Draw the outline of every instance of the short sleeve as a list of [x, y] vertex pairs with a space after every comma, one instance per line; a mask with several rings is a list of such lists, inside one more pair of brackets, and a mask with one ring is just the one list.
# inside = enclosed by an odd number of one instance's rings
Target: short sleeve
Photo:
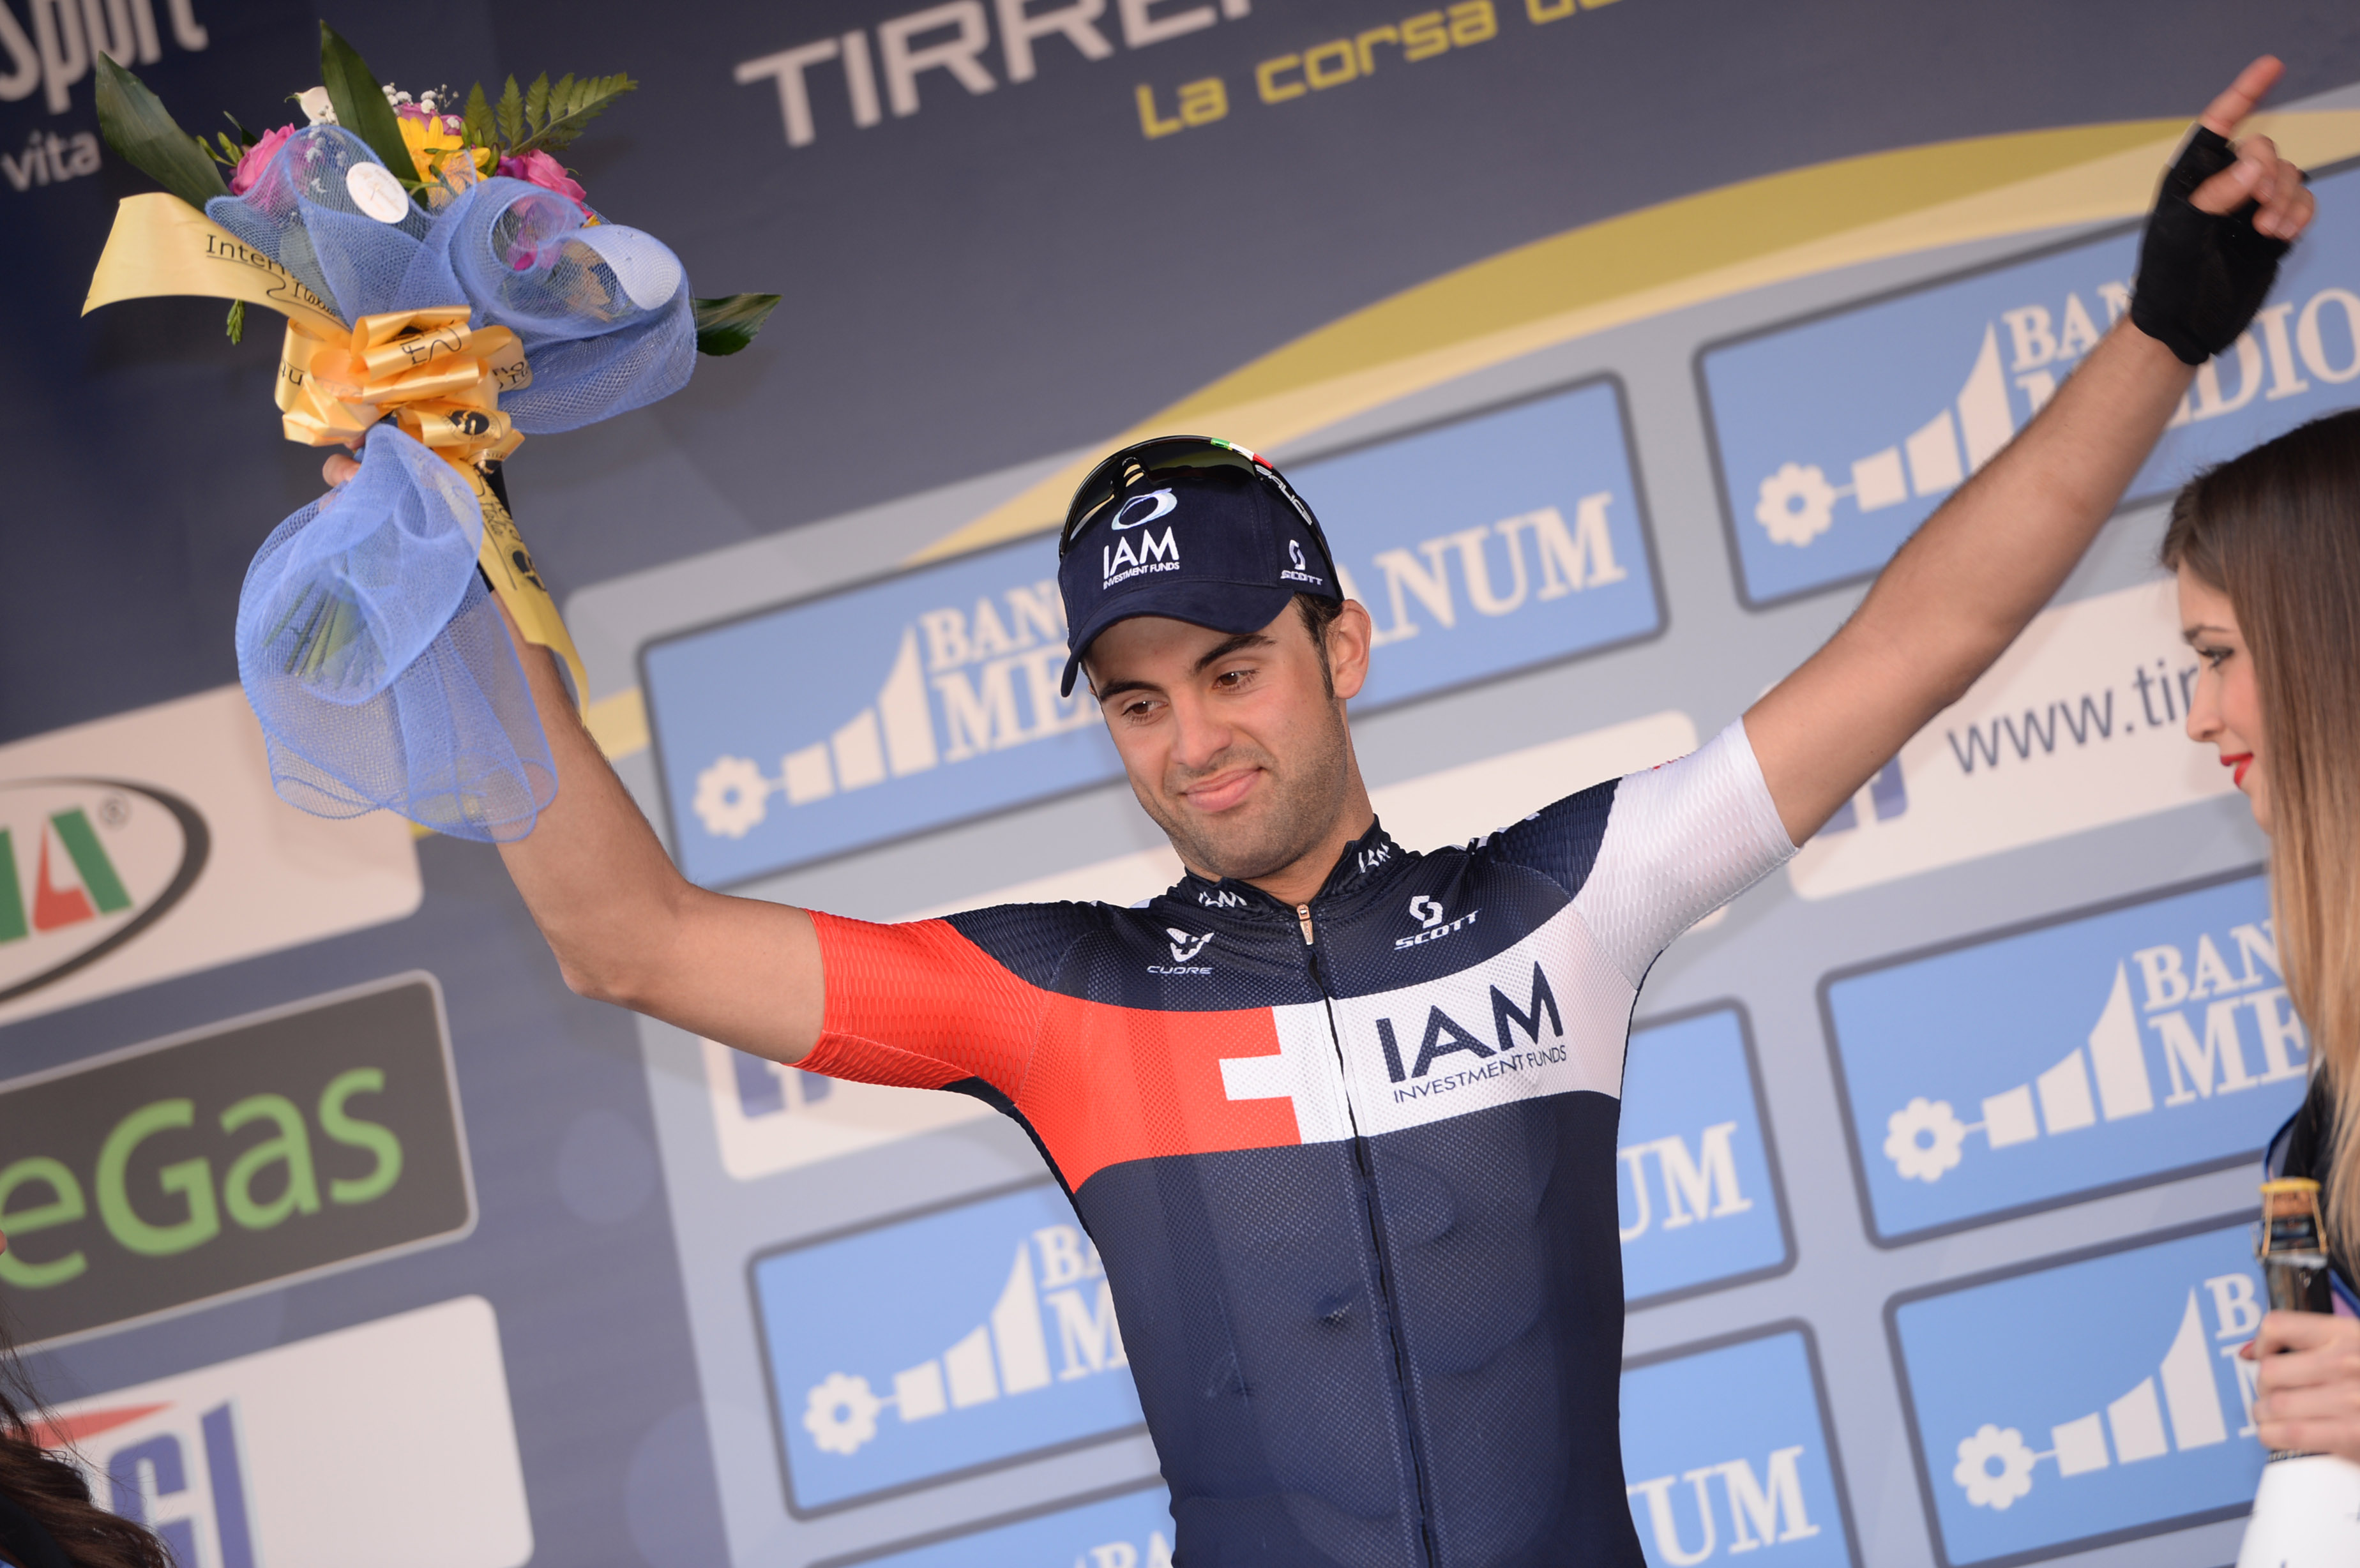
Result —
[[1610, 958], [1635, 987], [1657, 955], [1686, 930], [1795, 855], [1740, 718], [1694, 754], [1616, 781], [1590, 866], [1574, 898], [1575, 907]]
[[938, 920], [880, 925], [813, 912], [827, 987], [822, 1036], [798, 1067], [827, 1076], [900, 1086], [938, 1088], [978, 1078], [1011, 1099], [1019, 1093], [1053, 995], [1048, 985], [1060, 954], [1090, 928], [1087, 905], [1010, 906]]

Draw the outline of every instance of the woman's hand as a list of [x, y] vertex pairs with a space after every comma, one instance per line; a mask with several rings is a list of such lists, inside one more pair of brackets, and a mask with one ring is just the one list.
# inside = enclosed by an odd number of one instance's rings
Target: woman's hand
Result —
[[2311, 1312], [2273, 1312], [2265, 1316], [2258, 1335], [2240, 1354], [2258, 1362], [2258, 1384], [2253, 1411], [2260, 1442], [2269, 1449], [2329, 1454], [2360, 1464], [2360, 1319]]

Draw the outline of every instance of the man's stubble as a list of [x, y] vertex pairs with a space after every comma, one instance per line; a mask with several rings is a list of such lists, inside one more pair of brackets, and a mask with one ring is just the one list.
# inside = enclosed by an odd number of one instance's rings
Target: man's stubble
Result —
[[1277, 874], [1312, 852], [1330, 833], [1348, 800], [1351, 779], [1349, 737], [1341, 703], [1324, 707], [1325, 721], [1285, 762], [1250, 742], [1231, 746], [1198, 770], [1167, 772], [1165, 789], [1173, 796], [1192, 782], [1241, 764], [1261, 766], [1267, 782], [1244, 810], [1214, 817], [1183, 816], [1166, 804], [1165, 796], [1133, 788], [1144, 810], [1162, 827], [1185, 866], [1210, 877], [1247, 881]]

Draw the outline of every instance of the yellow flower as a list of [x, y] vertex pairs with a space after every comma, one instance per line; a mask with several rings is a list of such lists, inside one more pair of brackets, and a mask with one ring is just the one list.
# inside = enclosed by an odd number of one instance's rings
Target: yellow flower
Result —
[[404, 141], [415, 166], [416, 177], [421, 183], [435, 179], [437, 167], [442, 156], [461, 149], [465, 143], [458, 133], [444, 128], [449, 116], [404, 113], [399, 115], [399, 122]]

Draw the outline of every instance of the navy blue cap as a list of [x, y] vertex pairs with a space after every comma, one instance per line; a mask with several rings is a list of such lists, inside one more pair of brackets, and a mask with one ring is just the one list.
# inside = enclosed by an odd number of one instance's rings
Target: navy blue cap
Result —
[[1277, 617], [1298, 593], [1341, 600], [1336, 570], [1318, 534], [1273, 483], [1239, 466], [1163, 471], [1138, 478], [1118, 505], [1107, 506], [1083, 528], [1060, 563], [1059, 581], [1070, 636], [1060, 694], [1070, 694], [1080, 662], [1096, 637], [1118, 621], [1137, 616], [1165, 616], [1233, 635], [1259, 631]]

